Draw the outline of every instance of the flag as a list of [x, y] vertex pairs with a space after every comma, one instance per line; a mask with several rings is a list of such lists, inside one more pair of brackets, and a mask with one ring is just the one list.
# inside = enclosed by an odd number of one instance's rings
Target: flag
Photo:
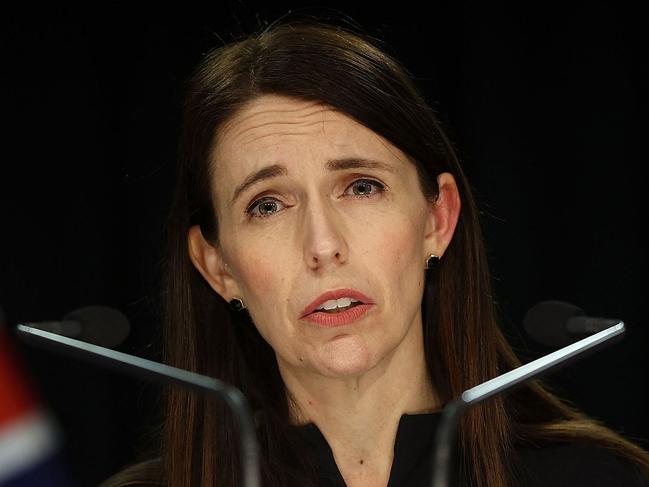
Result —
[[5, 324], [2, 310], [0, 307], [0, 487], [72, 487], [72, 483], [61, 458], [62, 444], [61, 437], [55, 421], [39, 400], [20, 364], [19, 358], [13, 349], [9, 334]]

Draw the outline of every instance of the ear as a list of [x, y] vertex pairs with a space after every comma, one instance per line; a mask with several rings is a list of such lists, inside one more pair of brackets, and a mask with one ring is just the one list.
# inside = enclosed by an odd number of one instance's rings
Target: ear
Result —
[[189, 257], [193, 264], [213, 289], [224, 299], [228, 302], [236, 296], [241, 297], [240, 291], [235, 279], [226, 264], [219, 248], [214, 246], [205, 240], [198, 225], [193, 225], [188, 232], [188, 241]]
[[438, 180], [439, 194], [435, 203], [429, 207], [425, 238], [427, 242], [427, 247], [430, 252], [440, 257], [444, 254], [453, 236], [456, 227], [460, 212], [461, 204], [459, 194], [455, 180], [452, 174], [446, 172], [438, 175]]

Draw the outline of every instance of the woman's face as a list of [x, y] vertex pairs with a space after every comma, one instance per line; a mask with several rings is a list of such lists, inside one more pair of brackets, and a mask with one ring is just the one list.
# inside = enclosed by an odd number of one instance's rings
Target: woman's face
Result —
[[[242, 298], [258, 330], [275, 351], [280, 369], [290, 368], [332, 377], [356, 376], [376, 366], [402, 347], [413, 347], [408, 337], [419, 331], [425, 260], [430, 253], [442, 255], [452, 234], [456, 220], [443, 217], [441, 207], [427, 202], [420, 190], [416, 168], [401, 151], [380, 136], [341, 113], [321, 104], [268, 94], [248, 103], [219, 131], [211, 156], [213, 198], [219, 226], [218, 248], [205, 243], [197, 227], [191, 228], [189, 239], [191, 259], [210, 284], [227, 302], [236, 296]], [[367, 297], [364, 314], [354, 321], [327, 327], [301, 315], [306, 307], [325, 292], [352, 288]], [[444, 194], [458, 195], [451, 175], [445, 175]]]

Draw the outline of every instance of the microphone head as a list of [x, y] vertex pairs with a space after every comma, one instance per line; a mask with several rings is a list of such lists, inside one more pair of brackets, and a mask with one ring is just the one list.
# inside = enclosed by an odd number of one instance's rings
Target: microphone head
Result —
[[554, 347], [567, 345], [575, 341], [575, 337], [570, 335], [566, 326], [569, 319], [578, 316], [584, 316], [585, 312], [580, 308], [570, 303], [556, 300], [549, 300], [538, 303], [530, 308], [527, 312], [523, 320], [524, 328], [528, 335], [537, 342], [544, 345]]
[[80, 326], [80, 333], [77, 339], [100, 346], [108, 348], [114, 348], [121, 344], [128, 336], [130, 332], [130, 324], [127, 317], [122, 313], [116, 309], [103, 306], [87, 306], [73, 311], [64, 316], [63, 320], [67, 320], [79, 322]]

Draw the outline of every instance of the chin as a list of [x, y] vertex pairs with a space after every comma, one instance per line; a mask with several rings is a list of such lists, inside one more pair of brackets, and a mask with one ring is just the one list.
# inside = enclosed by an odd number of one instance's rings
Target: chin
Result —
[[324, 375], [332, 377], [352, 377], [360, 375], [370, 369], [374, 365], [373, 356], [365, 342], [358, 337], [349, 335], [336, 338], [323, 346], [319, 353], [318, 362], [318, 368]]

